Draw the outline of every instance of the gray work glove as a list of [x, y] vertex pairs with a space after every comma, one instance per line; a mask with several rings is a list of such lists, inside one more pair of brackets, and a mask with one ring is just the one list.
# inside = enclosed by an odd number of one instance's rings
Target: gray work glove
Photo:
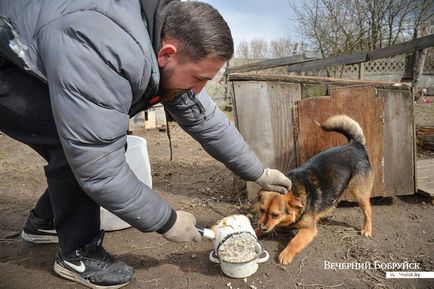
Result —
[[257, 184], [263, 188], [264, 190], [277, 192], [282, 194], [286, 194], [289, 188], [290, 190], [292, 186], [292, 184], [291, 180], [286, 177], [283, 173], [278, 170], [267, 168], [266, 168], [263, 173], [255, 182]]
[[195, 217], [191, 213], [183, 211], [176, 211], [177, 218], [174, 224], [171, 229], [166, 232], [167, 233], [162, 234], [164, 238], [172, 242], [180, 243], [181, 242], [192, 242], [190, 241], [201, 242], [202, 237], [195, 227], [196, 221]]

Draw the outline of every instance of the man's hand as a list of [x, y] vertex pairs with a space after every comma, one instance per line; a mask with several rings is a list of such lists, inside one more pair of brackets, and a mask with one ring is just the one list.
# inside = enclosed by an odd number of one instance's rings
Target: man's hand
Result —
[[201, 241], [202, 237], [195, 227], [196, 221], [195, 217], [190, 213], [183, 211], [176, 211], [177, 215], [177, 218], [174, 224], [170, 230], [163, 234], [162, 234], [164, 238], [172, 242], [180, 243], [181, 242], [190, 242], [192, 241], [197, 242]]
[[262, 187], [262, 189], [270, 191], [278, 192], [285, 195], [292, 186], [292, 183], [283, 173], [279, 171], [274, 169], [266, 168], [261, 176], [254, 182], [257, 184]]

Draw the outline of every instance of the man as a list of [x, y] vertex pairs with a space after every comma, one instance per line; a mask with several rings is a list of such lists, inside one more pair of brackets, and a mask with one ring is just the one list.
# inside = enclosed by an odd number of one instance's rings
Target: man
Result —
[[100, 230], [100, 206], [104, 207], [144, 233], [156, 231], [172, 242], [200, 241], [201, 237], [195, 227], [196, 220], [192, 214], [174, 210], [156, 193], [138, 180], [125, 161], [126, 134], [130, 117], [161, 100], [169, 114], [213, 156], [245, 180], [254, 181], [264, 188], [284, 192], [292, 183], [278, 170], [265, 169], [235, 128], [204, 92], [199, 94], [208, 80], [212, 79], [233, 53], [233, 41], [227, 24], [215, 9], [205, 3], [162, 0], [94, 1], [1, 0], [0, 5], [0, 57], [4, 60], [0, 70], [0, 131], [30, 146], [48, 161], [45, 170], [48, 187], [31, 212], [22, 232], [23, 240], [35, 243], [59, 242], [59, 252], [54, 265], [55, 272], [61, 276], [93, 288], [118, 288], [129, 283], [134, 275], [133, 269], [109, 255], [102, 246], [103, 234]]

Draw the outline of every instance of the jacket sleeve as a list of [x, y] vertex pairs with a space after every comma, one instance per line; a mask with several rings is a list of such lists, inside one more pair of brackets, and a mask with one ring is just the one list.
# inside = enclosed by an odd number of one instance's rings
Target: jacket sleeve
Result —
[[68, 162], [79, 184], [92, 199], [136, 228], [142, 231], [160, 231], [173, 221], [174, 212], [167, 202], [143, 183], [139, 181], [126, 162], [125, 154], [126, 134], [129, 123], [128, 111], [132, 100], [131, 82], [149, 79], [150, 70], [145, 68], [145, 57], [141, 49], [124, 31], [107, 19], [96, 13], [88, 18], [103, 17], [94, 21], [102, 28], [94, 27], [84, 19], [64, 19], [61, 26], [53, 24], [43, 29], [38, 39], [38, 45], [41, 59], [44, 63], [49, 87], [52, 110], [60, 140]]
[[193, 92], [185, 93], [175, 98], [172, 102], [164, 103], [165, 108], [173, 119], [188, 133], [201, 144], [204, 149], [213, 157], [221, 162], [236, 174], [245, 180], [250, 181], [254, 181], [260, 177], [264, 169], [262, 164], [256, 155], [250, 148], [239, 132], [224, 114], [211, 99], [204, 89], [197, 97]]

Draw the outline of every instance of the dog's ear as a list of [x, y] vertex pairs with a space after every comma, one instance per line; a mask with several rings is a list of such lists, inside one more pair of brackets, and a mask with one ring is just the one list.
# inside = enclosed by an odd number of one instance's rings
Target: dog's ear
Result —
[[255, 202], [254, 210], [259, 213], [260, 212], [260, 208], [265, 197], [265, 191], [263, 190], [259, 190], [257, 193], [256, 204]]
[[304, 207], [302, 203], [300, 198], [298, 197], [293, 196], [290, 200], [290, 204], [293, 206], [297, 207], [302, 208]]
[[304, 207], [302, 203], [300, 198], [293, 195], [291, 191], [288, 191], [287, 196], [289, 205], [294, 206], [292, 207], [296, 207], [303, 208]]
[[264, 192], [263, 190], [259, 190], [257, 193], [257, 201], [258, 203], [261, 202], [262, 198], [263, 198]]

